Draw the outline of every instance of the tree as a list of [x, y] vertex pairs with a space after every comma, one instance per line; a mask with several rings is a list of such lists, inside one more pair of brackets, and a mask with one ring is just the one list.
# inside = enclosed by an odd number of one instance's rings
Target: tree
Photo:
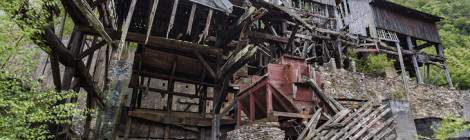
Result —
[[32, 78], [32, 71], [36, 63], [33, 58], [37, 55], [40, 50], [36, 46], [43, 48], [41, 41], [42, 27], [51, 23], [47, 19], [57, 1], [43, 0], [26, 1], [20, 0], [5, 0], [0, 3], [0, 103], [0, 139], [46, 139], [52, 137], [49, 126], [54, 125], [70, 125], [72, 117], [80, 117], [83, 112], [77, 109], [75, 103], [67, 103], [61, 102], [67, 99], [76, 97], [77, 94], [72, 92], [57, 92], [50, 90], [41, 89], [39, 83]]

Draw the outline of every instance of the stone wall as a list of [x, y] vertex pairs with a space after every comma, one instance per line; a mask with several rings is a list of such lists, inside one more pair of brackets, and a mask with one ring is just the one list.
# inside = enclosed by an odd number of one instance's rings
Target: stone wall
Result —
[[[330, 72], [323, 68], [320, 68], [322, 78], [324, 85], [325, 93], [337, 98], [359, 100], [371, 100], [380, 101], [388, 99], [403, 98], [407, 99], [403, 86], [403, 82], [401, 77], [397, 75], [397, 76], [391, 78], [363, 75], [365, 74], [352, 72], [342, 70], [338, 70], [335, 72]], [[409, 79], [408, 83], [409, 87], [408, 92], [408, 97], [411, 103], [412, 114], [414, 118], [424, 118], [433, 117], [442, 118], [452, 114], [453, 115], [462, 116], [463, 114], [464, 96], [469, 95], [470, 91], [463, 91], [441, 86], [440, 87], [429, 85], [417, 85], [414, 80]]]
[[285, 132], [279, 128], [279, 123], [275, 122], [268, 122], [266, 123], [259, 123], [250, 125], [246, 125], [234, 130], [227, 133], [227, 140], [284, 140], [285, 136]]

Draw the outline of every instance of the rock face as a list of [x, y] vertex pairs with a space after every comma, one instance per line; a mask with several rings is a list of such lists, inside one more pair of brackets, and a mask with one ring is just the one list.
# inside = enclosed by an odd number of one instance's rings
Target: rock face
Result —
[[414, 80], [409, 79], [408, 84], [409, 85], [408, 94], [404, 91], [402, 78], [399, 76], [391, 78], [369, 76], [361, 73], [355, 73], [343, 70], [339, 70], [335, 73], [329, 72], [321, 68], [322, 73], [321, 77], [324, 83], [325, 93], [337, 98], [359, 100], [371, 100], [380, 101], [388, 99], [409, 99], [411, 104], [411, 110], [414, 118], [426, 118], [433, 117], [442, 118], [451, 115], [462, 116], [463, 114], [464, 97], [470, 94], [470, 92], [452, 89], [445, 87], [440, 87], [428, 85], [417, 85]]
[[279, 123], [275, 122], [268, 122], [266, 123], [261, 123], [250, 125], [246, 125], [234, 130], [227, 133], [227, 140], [284, 140], [285, 136], [285, 132], [282, 130], [277, 127], [279, 127]]

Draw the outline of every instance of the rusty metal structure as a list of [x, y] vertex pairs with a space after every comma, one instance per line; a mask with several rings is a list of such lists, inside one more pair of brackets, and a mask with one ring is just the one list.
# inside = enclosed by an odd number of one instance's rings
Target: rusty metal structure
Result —
[[[51, 28], [46, 29], [47, 38], [46, 42], [52, 50], [50, 61], [56, 90], [77, 90], [84, 89], [88, 95], [87, 108], [100, 108], [104, 112], [114, 109], [123, 110], [114, 122], [112, 134], [107, 139], [123, 138], [188, 139], [222, 139], [221, 131], [228, 131], [242, 124], [265, 118], [269, 121], [281, 121], [288, 131], [294, 131], [292, 124], [296, 122], [323, 114], [338, 119], [333, 121], [357, 123], [352, 119], [356, 114], [365, 116], [385, 114], [389, 111], [383, 108], [373, 114], [366, 108], [349, 115], [350, 111], [333, 99], [322, 93], [320, 75], [313, 67], [334, 61], [336, 67], [348, 69], [351, 62], [346, 53], [350, 50], [360, 53], [387, 53], [389, 57], [398, 59], [397, 68], [416, 76], [417, 82], [422, 83], [419, 67], [430, 64], [442, 66], [451, 87], [451, 82], [437, 31], [436, 23], [441, 18], [413, 10], [384, 0], [69, 0], [60, 0], [66, 11], [66, 16], [72, 17], [75, 27], [69, 42], [66, 46]], [[110, 83], [109, 74], [122, 58], [123, 52], [131, 42], [137, 44], [131, 68], [132, 72], [128, 86], [131, 90], [128, 104], [125, 100], [116, 108], [112, 108], [103, 100], [109, 95]], [[158, 108], [146, 108], [141, 105], [147, 94], [158, 94], [160, 100], [152, 100], [161, 104]], [[194, 85], [194, 93], [175, 91], [175, 86], [178, 82]], [[90, 136], [92, 116], [87, 116], [85, 128], [82, 137], [87, 140]], [[142, 136], [135, 136], [135, 131], [142, 131], [133, 127], [137, 123], [148, 125], [148, 131]], [[336, 131], [319, 129], [322, 133], [306, 137], [331, 137]], [[435, 45], [438, 56], [423, 53], [418, 50]], [[356, 133], [345, 133], [360, 139], [363, 134], [371, 137], [380, 131], [367, 133], [361, 130]], [[94, 137], [102, 140], [99, 127], [95, 127]], [[158, 79], [164, 86], [160, 89], [151, 84]], [[160, 128], [157, 132], [163, 135], [152, 136], [154, 126]], [[385, 118], [375, 121], [389, 125], [390, 120]], [[185, 104], [185, 109], [177, 108], [174, 104]], [[66, 66], [64, 71], [61, 75], [59, 64]], [[247, 115], [248, 120], [242, 120], [242, 111]], [[322, 123], [328, 124], [328, 120], [321, 117]], [[291, 137], [296, 137], [300, 134], [293, 133]], [[67, 132], [67, 128], [62, 128], [63, 132]]]

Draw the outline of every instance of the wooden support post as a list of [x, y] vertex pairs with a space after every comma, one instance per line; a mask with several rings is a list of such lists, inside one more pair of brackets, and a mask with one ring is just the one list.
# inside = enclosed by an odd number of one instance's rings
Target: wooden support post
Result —
[[255, 97], [252, 92], [251, 94], [250, 92], [249, 99], [249, 120], [250, 124], [253, 124], [256, 115], [255, 114]]
[[49, 56], [51, 65], [51, 69], [53, 78], [54, 86], [55, 84], [55, 89], [56, 91], [60, 92], [62, 88], [61, 84], [60, 71], [60, 67], [58, 59], [57, 61], [57, 56], [56, 56], [53, 51], [51, 56]]
[[242, 112], [242, 107], [241, 102], [237, 100], [236, 103], [237, 101], [237, 108], [236, 112], [237, 110], [236, 114], [237, 112], [236, 117], [237, 125], [236, 126], [237, 128], [241, 126], [241, 122]]
[[190, 35], [191, 33], [192, 28], [194, 20], [195, 13], [196, 11], [197, 5], [198, 4], [194, 3], [192, 5], [190, 16], [188, 23], [187, 30], [186, 34]]
[[177, 9], [179, 0], [174, 0], [173, 7], [172, 6], [172, 11], [168, 27], [166, 35], [166, 38], [170, 37], [169, 36], [169, 34], [171, 30], [173, 27], [174, 22]]
[[214, 117], [212, 125], [212, 135], [211, 140], [219, 140], [220, 134], [220, 122], [221, 114], [218, 114], [214, 113]]
[[286, 47], [289, 47], [285, 49], [289, 49], [292, 54], [292, 45], [295, 38], [295, 34], [296, 35], [300, 25], [300, 23], [296, 23], [296, 24], [293, 31], [292, 31], [287, 44]]
[[402, 78], [403, 81], [405, 94], [408, 95], [408, 85], [406, 76], [406, 72], [403, 60], [403, 58], [400, 44], [398, 43], [400, 42], [395, 42], [395, 46], [396, 46], [399, 58], [399, 62], [401, 70]]
[[[419, 66], [417, 60], [416, 54], [413, 54], [412, 57], [412, 61], [416, 77], [417, 83], [419, 84], [423, 84], [423, 81], [420, 73]], [[408, 47], [410, 51], [413, 51], [414, 50], [414, 46], [413, 44], [410, 36], [407, 36], [406, 38]]]
[[[454, 87], [453, 86], [452, 80], [450, 74], [448, 70], [448, 67], [446, 62], [443, 62], [444, 70], [446, 79], [448, 83], [449, 88], [450, 87]], [[436, 46], [436, 50], [438, 54], [438, 56], [443, 57], [444, 57], [444, 49], [441, 44], [437, 44]]]
[[[122, 28], [122, 32], [120, 40], [118, 50], [119, 48], [119, 50], [123, 48], [125, 44], [125, 40], [127, 36], [128, 31], [130, 24], [131, 20], [132, 22], [133, 12], [134, 12], [137, 1], [138, 0], [132, 0], [129, 11], [128, 12], [127, 16], [125, 20]], [[118, 51], [118, 57], [120, 57], [120, 53], [122, 52]]]
[[165, 127], [164, 138], [162, 139], [166, 140], [169, 140], [170, 138], [171, 126], [170, 125], [166, 125]]
[[342, 44], [339, 38], [336, 41], [336, 50], [337, 48], [336, 54], [337, 52], [336, 59], [337, 61], [336, 62], [337, 68], [342, 69], [344, 66], [343, 61], [343, 57], [342, 46], [341, 48]]
[[[202, 86], [202, 90], [203, 91], [199, 92], [200, 99], [199, 97], [199, 107], [200, 113], [202, 116], [202, 118], [206, 118], [206, 104], [207, 90], [207, 86], [199, 85]], [[201, 140], [205, 140], [205, 136], [206, 128], [202, 127], [200, 129], [200, 138]]]
[[200, 43], [201, 41], [205, 41], [204, 40], [208, 34], [210, 27], [212, 19], [213, 11], [213, 9], [209, 9], [208, 15], [206, 21], [204, 29], [202, 34], [199, 39], [198, 43]]
[[268, 121], [275, 121], [275, 119], [273, 115], [273, 109], [272, 90], [270, 84], [266, 84], [266, 105], [267, 109], [266, 114], [267, 112], [267, 117]]
[[154, 0], [154, 2], [152, 6], [151, 12], [149, 16], [150, 16], [149, 19], [150, 19], [148, 23], [148, 27], [146, 35], [146, 39], [144, 44], [146, 45], [148, 41], [149, 37], [151, 33], [152, 28], [154, 19], [155, 18], [155, 14], [158, 6], [159, 0]]
[[[83, 33], [77, 30], [74, 30], [70, 41], [68, 45], [68, 48], [72, 54], [72, 57], [75, 58], [80, 52], [80, 47], [82, 46], [84, 35]], [[72, 80], [74, 76], [75, 72], [74, 68], [72, 67], [66, 67], [64, 71], [62, 83], [62, 86], [63, 90], [68, 90], [72, 88]]]

